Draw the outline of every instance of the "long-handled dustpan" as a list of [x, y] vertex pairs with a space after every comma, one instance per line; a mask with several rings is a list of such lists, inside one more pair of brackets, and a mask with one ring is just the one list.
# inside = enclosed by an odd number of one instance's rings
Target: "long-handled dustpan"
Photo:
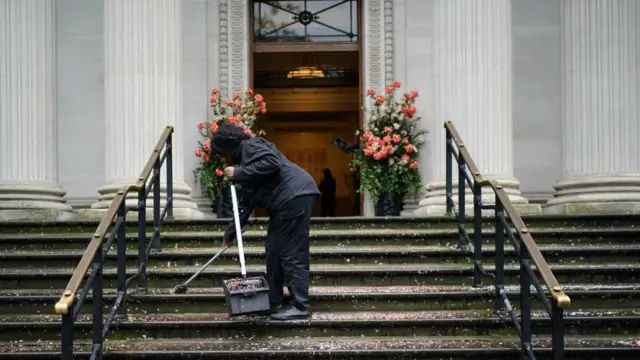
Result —
[[247, 277], [239, 213], [237, 195], [234, 183], [230, 187], [231, 193], [236, 234], [241, 272], [241, 278], [226, 280], [222, 280], [222, 286], [226, 297], [226, 301], [230, 316], [245, 315], [263, 313], [271, 309], [268, 296], [269, 291], [269, 287], [264, 276], [254, 277]]

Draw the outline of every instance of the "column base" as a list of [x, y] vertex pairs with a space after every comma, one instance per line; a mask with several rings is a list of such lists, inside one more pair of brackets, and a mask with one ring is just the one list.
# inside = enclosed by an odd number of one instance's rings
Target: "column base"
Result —
[[412, 217], [414, 216], [414, 212], [418, 209], [419, 201], [416, 200], [411, 197], [407, 197], [404, 201], [404, 207], [402, 211], [401, 212], [400, 216], [405, 217]]
[[[173, 190], [173, 219], [204, 219], [204, 214], [198, 208], [197, 204], [193, 201], [190, 195], [192, 190], [189, 186], [183, 183], [174, 183]], [[94, 220], [102, 218], [110, 205], [115, 195], [122, 185], [122, 184], [105, 185], [97, 190], [100, 195], [98, 201], [91, 205], [91, 209], [82, 209], [78, 211], [79, 218], [87, 220]], [[132, 193], [127, 195], [126, 206], [130, 210], [126, 219], [137, 220], [137, 193]], [[147, 220], [153, 219], [153, 202], [152, 195], [150, 193], [146, 203], [147, 211]], [[162, 183], [160, 205], [163, 212], [166, 203], [166, 186]]]
[[28, 182], [8, 181], [2, 181], [0, 184], [0, 220], [5, 221], [69, 221], [74, 220], [78, 217], [73, 211], [72, 207], [65, 202], [64, 197], [66, 193], [61, 187], [54, 183], [41, 182], [30, 184]]
[[[427, 193], [425, 198], [421, 200], [417, 208], [413, 213], [413, 217], [427, 217], [442, 216], [446, 214], [446, 182], [441, 181], [429, 183], [426, 187]], [[512, 179], [507, 180], [501, 179], [499, 180], [515, 208], [521, 215], [542, 214], [542, 207], [538, 204], [530, 204], [528, 200], [522, 196], [519, 190], [519, 181]], [[469, 216], [473, 216], [473, 194], [468, 186], [465, 193], [465, 213]], [[483, 204], [495, 204], [495, 198], [493, 191], [487, 188], [483, 188], [482, 197]], [[494, 216], [494, 210], [484, 210], [482, 215], [487, 217]], [[454, 201], [457, 201], [458, 192], [457, 189], [457, 179], [454, 183]]]
[[553, 199], [549, 200], [542, 211], [547, 214], [559, 215], [570, 214], [623, 214], [640, 213], [640, 174], [621, 174], [619, 175], [592, 175], [569, 178], [561, 181], [555, 186], [556, 192]]

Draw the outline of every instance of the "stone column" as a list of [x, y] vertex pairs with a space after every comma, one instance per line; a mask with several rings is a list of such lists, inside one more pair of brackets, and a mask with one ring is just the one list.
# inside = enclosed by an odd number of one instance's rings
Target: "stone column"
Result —
[[552, 214], [567, 213], [640, 212], [640, 73], [638, 59], [640, 52], [640, 3], [636, 0], [566, 0], [562, 2], [563, 106], [563, 177], [557, 184], [555, 197], [548, 202], [545, 211]]
[[[415, 215], [419, 216], [440, 215], [445, 212], [445, 135], [443, 124], [445, 120], [452, 120], [484, 177], [499, 180], [507, 191], [513, 203], [523, 205], [529, 202], [519, 194], [519, 181], [513, 176], [513, 147], [511, 95], [512, 91], [511, 16], [511, 0], [434, 0], [433, 29], [434, 55], [433, 92], [434, 118], [428, 120], [430, 125], [428, 143], [425, 149], [429, 158], [430, 178], [426, 188], [426, 198], [421, 201]], [[520, 208], [525, 211], [539, 212], [541, 207], [532, 205]], [[493, 201], [493, 196], [486, 196], [486, 201]], [[468, 202], [473, 201], [469, 195]]]
[[64, 201], [65, 192], [58, 183], [56, 87], [56, 0], [0, 0], [0, 67], [0, 220], [69, 220], [73, 218], [72, 208]]
[[[106, 209], [118, 188], [124, 184], [135, 183], [166, 124], [175, 126], [173, 144], [174, 217], [179, 218], [200, 218], [204, 215], [197, 210], [197, 206], [191, 199], [191, 188], [184, 183], [184, 149], [183, 135], [185, 131], [192, 131], [192, 127], [183, 125], [182, 52], [182, 13], [180, 0], [104, 0], [105, 58], [106, 184], [97, 190], [101, 196], [87, 213], [87, 217], [92, 217]], [[131, 206], [135, 206], [135, 200], [131, 199]]]

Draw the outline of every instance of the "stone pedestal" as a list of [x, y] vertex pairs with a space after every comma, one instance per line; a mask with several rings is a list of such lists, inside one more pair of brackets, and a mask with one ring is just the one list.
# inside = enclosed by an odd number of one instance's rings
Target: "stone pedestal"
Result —
[[0, 220], [71, 220], [76, 216], [64, 199], [65, 192], [58, 183], [56, 87], [56, 2], [52, 0], [0, 0], [0, 86]]
[[[173, 160], [174, 218], [202, 218], [203, 216], [191, 198], [191, 189], [184, 181], [184, 152], [183, 134], [194, 127], [183, 124], [182, 73], [182, 16], [180, 0], [104, 0], [105, 51], [106, 167], [106, 184], [98, 189], [100, 197], [90, 210], [80, 212], [83, 218], [99, 217], [109, 205], [119, 187], [125, 184], [134, 184], [166, 125], [176, 126], [173, 141]], [[162, 189], [164, 194], [165, 170], [163, 166]], [[135, 200], [131, 199], [130, 205], [135, 208]]]
[[[429, 134], [426, 149], [429, 162], [427, 192], [414, 214], [418, 216], [441, 215], [445, 213], [445, 148], [445, 132], [443, 126], [445, 120], [453, 121], [474, 160], [485, 178], [498, 179], [509, 194], [511, 201], [524, 212], [537, 213], [541, 211], [539, 205], [530, 205], [519, 191], [519, 181], [513, 176], [513, 145], [511, 95], [512, 91], [511, 18], [511, 0], [434, 0], [433, 31], [432, 38], [434, 43], [433, 76], [433, 117], [430, 121]], [[494, 196], [485, 196], [486, 202], [494, 202]], [[453, 171], [457, 180], [457, 165]], [[465, 199], [471, 204], [472, 197]], [[485, 194], [492, 194], [488, 189]]]
[[638, 55], [640, 47], [640, 3], [635, 0], [566, 0], [562, 2], [563, 103], [563, 178], [557, 183], [555, 197], [548, 201], [545, 211], [551, 214], [578, 213], [611, 213], [640, 212], [640, 70], [638, 66]]

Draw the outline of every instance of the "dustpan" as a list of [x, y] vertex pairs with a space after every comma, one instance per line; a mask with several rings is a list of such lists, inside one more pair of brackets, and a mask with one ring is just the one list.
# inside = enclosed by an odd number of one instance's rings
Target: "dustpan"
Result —
[[230, 187], [231, 193], [232, 201], [238, 251], [241, 273], [241, 277], [227, 280], [222, 280], [222, 284], [230, 316], [247, 315], [262, 313], [266, 312], [270, 310], [269, 295], [269, 287], [266, 280], [263, 276], [253, 277], [247, 277], [243, 245], [242, 235], [239, 215], [238, 202], [236, 189], [233, 183]]

